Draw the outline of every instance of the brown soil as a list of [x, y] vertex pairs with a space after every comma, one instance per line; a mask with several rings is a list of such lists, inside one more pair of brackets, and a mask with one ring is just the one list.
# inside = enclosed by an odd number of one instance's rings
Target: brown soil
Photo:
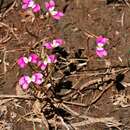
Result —
[[[31, 16], [28, 17], [25, 12], [21, 9], [21, 5], [19, 4], [12, 9], [6, 14], [4, 18], [1, 17], [0, 24], [0, 91], [0, 96], [1, 100], [0, 105], [0, 130], [33, 130], [33, 123], [23, 119], [19, 121], [19, 119], [26, 114], [31, 112], [31, 101], [28, 101], [16, 99], [9, 101], [6, 99], [2, 99], [1, 95], [16, 95], [16, 88], [19, 77], [19, 75], [26, 72], [21, 71], [16, 64], [18, 57], [23, 54], [27, 54], [30, 48], [37, 42], [39, 42], [49, 37], [60, 37], [64, 39], [65, 43], [64, 47], [67, 52], [73, 56], [79, 49], [83, 49], [82, 57], [88, 59], [87, 65], [80, 70], [79, 71], [75, 71], [70, 75], [66, 77], [66, 80], [72, 81], [72, 85], [77, 84], [75, 88], [77, 89], [90, 82], [99, 78], [104, 80], [104, 79], [108, 78], [107, 82], [102, 82], [96, 83], [87, 87], [83, 90], [75, 95], [77, 95], [76, 99], [70, 100], [71, 95], [68, 99], [64, 101], [82, 103], [88, 105], [87, 107], [83, 107], [75, 105], [66, 105], [73, 110], [87, 117], [88, 116], [97, 119], [113, 117], [120, 125], [113, 124], [109, 122], [97, 121], [97, 123], [91, 123], [81, 126], [80, 124], [77, 128], [81, 130], [130, 130], [130, 89], [129, 84], [130, 75], [129, 71], [130, 45], [130, 7], [129, 3], [121, 2], [112, 2], [108, 4], [105, 0], [57, 0], [58, 9], [63, 10], [65, 15], [59, 22], [52, 20], [48, 21], [48, 19], [44, 18], [42, 20], [42, 14], [35, 16], [35, 20], [31, 23]], [[95, 36], [100, 36], [98, 35], [103, 35], [109, 39], [109, 43], [106, 47], [108, 52], [108, 56], [103, 59], [99, 59], [95, 54]], [[99, 99], [98, 99], [90, 105], [90, 102], [94, 101], [113, 80], [115, 81], [118, 76], [121, 77], [121, 80], [125, 86], [119, 86], [115, 83], [106, 90]], [[83, 121], [77, 118], [68, 123], [74, 123]], [[37, 130], [42, 130], [40, 123], [36, 123]], [[7, 34], [6, 41], [1, 41]], [[5, 9], [2, 9], [1, 14], [5, 13]], [[98, 74], [101, 73], [105, 73], [106, 71], [110, 74]], [[1, 23], [7, 24], [3, 26]], [[63, 91], [64, 92], [68, 91], [68, 89]], [[51, 27], [55, 27], [54, 29]]]

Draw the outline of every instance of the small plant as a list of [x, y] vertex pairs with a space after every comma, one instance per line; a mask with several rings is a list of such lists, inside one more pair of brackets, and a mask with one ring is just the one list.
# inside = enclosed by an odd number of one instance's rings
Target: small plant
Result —
[[[25, 91], [30, 93], [31, 94], [36, 98], [36, 102], [37, 107], [33, 109], [38, 109], [39, 119], [41, 115], [45, 113], [45, 118], [49, 120], [53, 118], [55, 123], [57, 119], [60, 121], [59, 126], [60, 124], [64, 126], [68, 129], [69, 127], [65, 124], [64, 120], [64, 116], [59, 114], [60, 109], [68, 114], [68, 107], [65, 111], [63, 105], [64, 97], [62, 100], [62, 94], [57, 96], [57, 92], [62, 88], [68, 89], [66, 86], [70, 86], [69, 87], [69, 90], [72, 83], [67, 81], [66, 80], [66, 76], [68, 76], [74, 72], [81, 69], [84, 65], [85, 67], [87, 65], [83, 63], [87, 61], [84, 58], [82, 63], [80, 63], [81, 59], [81, 54], [79, 54], [78, 58], [75, 56], [76, 57], [72, 56], [74, 58], [70, 59], [67, 56], [68, 53], [64, 51], [61, 47], [64, 43], [64, 40], [60, 38], [52, 39], [52, 36], [51, 38], [51, 42], [50, 40], [43, 42], [39, 49], [40, 50], [30, 50], [37, 53], [31, 53], [27, 56], [24, 55], [20, 57], [17, 61], [17, 63], [20, 68], [21, 69], [25, 69], [28, 65], [31, 69], [31, 74], [24, 74], [20, 77], [19, 82], [20, 87]], [[25, 10], [29, 8], [31, 8], [32, 9], [31, 14], [32, 12], [37, 13], [41, 11], [39, 10], [45, 9], [46, 11], [47, 16], [52, 16], [52, 18], [56, 20], [60, 20], [64, 15], [61, 11], [58, 11], [54, 8], [56, 8], [56, 4], [54, 0], [50, 0], [49, 2], [44, 2], [45, 8], [42, 7], [33, 0], [22, 0], [22, 8]], [[108, 39], [102, 36], [98, 36], [96, 39], [96, 55], [101, 58], [107, 56], [107, 52], [104, 48], [104, 47], [108, 41]], [[57, 77], [55, 76], [57, 70], [61, 75]], [[75, 57], [78, 59], [75, 61]], [[44, 104], [44, 100], [45, 98], [45, 102]], [[41, 105], [37, 105], [38, 103]], [[42, 119], [40, 120], [43, 120], [43, 116]], [[79, 65], [74, 65], [77, 64]]]
[[[35, 53], [31, 53], [28, 57], [22, 56], [18, 59], [17, 63], [20, 68], [23, 69], [29, 64], [31, 64], [36, 65], [34, 66], [38, 69], [39, 67], [41, 70], [42, 71], [46, 70], [46, 69], [48, 65], [48, 64], [55, 63], [57, 62], [57, 58], [56, 54], [52, 54], [48, 55], [46, 54], [45, 53], [44, 58], [42, 58], [36, 54]], [[29, 84], [31, 83], [35, 83], [36, 85], [40, 85], [46, 80], [42, 78], [44, 77], [45, 78], [41, 72], [40, 71], [35, 73], [30, 77], [28, 75], [24, 75], [20, 78], [19, 83], [19, 84], [22, 88], [23, 90], [27, 90], [29, 88]], [[51, 49], [51, 50], [62, 45], [63, 44], [63, 40], [61, 39], [56, 39], [51, 42], [47, 42], [43, 44], [43, 47], [47, 49]]]

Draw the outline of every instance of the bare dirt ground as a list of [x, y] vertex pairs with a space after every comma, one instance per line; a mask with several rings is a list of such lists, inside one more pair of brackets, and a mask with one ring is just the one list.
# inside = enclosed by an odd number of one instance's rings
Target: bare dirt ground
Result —
[[[47, 126], [49, 130], [54, 129], [64, 130], [68, 129], [87, 130], [130, 130], [130, 74], [129, 70], [130, 52], [130, 6], [129, 1], [117, 0], [108, 2], [104, 0], [57, 0], [57, 8], [63, 11], [65, 16], [59, 21], [45, 19], [42, 14], [33, 15], [31, 16], [21, 9], [21, 2], [17, 1], [14, 3], [12, 2], [6, 10], [4, 6], [1, 6], [0, 31], [0, 130], [36, 130], [43, 130], [47, 130]], [[68, 124], [69, 128], [63, 125], [61, 128], [54, 128], [54, 124], [59, 125], [51, 119], [55, 118], [52, 111], [41, 111], [49, 121], [49, 127], [46, 124], [44, 118], [42, 124], [38, 114], [34, 116], [37, 112], [39, 110], [37, 100], [29, 98], [20, 97], [22, 92], [19, 89], [18, 83], [19, 75], [25, 73], [18, 68], [16, 62], [19, 56], [23, 54], [28, 54], [30, 50], [36, 50], [36, 43], [40, 44], [42, 40], [49, 37], [60, 37], [65, 40], [64, 49], [64, 55], [68, 53], [69, 64], [65, 68], [61, 70], [64, 75], [63, 77], [60, 75], [59, 70], [55, 71], [54, 77], [60, 79], [58, 83], [59, 90], [57, 89], [54, 91], [56, 96], [54, 101], [58, 104], [63, 103], [62, 107], [58, 109], [54, 109], [59, 117], [63, 117], [65, 124]], [[109, 55], [104, 59], [100, 59], [96, 56], [95, 51], [96, 44], [95, 43], [95, 36], [103, 35], [109, 39], [109, 43], [106, 47]], [[35, 17], [34, 22], [30, 21]], [[43, 5], [43, 0], [39, 2]], [[75, 60], [80, 58], [80, 61]], [[37, 116], [37, 118], [33, 118]]]

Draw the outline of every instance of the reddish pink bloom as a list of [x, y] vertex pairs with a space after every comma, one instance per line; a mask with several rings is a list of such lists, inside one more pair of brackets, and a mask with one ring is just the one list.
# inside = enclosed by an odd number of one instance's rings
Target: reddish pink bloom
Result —
[[106, 56], [107, 56], [107, 51], [103, 48], [101, 48], [97, 47], [96, 52], [96, 53], [98, 57], [102, 58]]
[[20, 57], [17, 62], [17, 64], [18, 64], [20, 68], [25, 68], [28, 62], [28, 59], [25, 57]]
[[52, 49], [62, 45], [63, 44], [63, 40], [61, 39], [55, 39], [55, 41], [54, 39], [52, 43], [50, 42], [45, 43], [44, 46], [45, 47], [48, 49]]
[[50, 2], [45, 2], [45, 6], [47, 11], [51, 14], [54, 19], [58, 20], [63, 16], [65, 15], [63, 13], [59, 11], [55, 11], [54, 8], [55, 10], [55, 4], [54, 0], [50, 0]]
[[45, 70], [47, 66], [47, 63], [43, 61], [38, 61], [38, 64], [37, 64], [39, 68], [40, 66], [41, 70]]
[[39, 4], [35, 4], [35, 6], [33, 8], [33, 12], [36, 13], [40, 11], [40, 5]]
[[108, 39], [104, 37], [102, 35], [98, 37], [97, 36], [96, 42], [98, 46], [103, 46], [107, 43]]
[[44, 47], [48, 49], [53, 49], [52, 43], [50, 42], [48, 42], [44, 44]]
[[47, 63], [56, 63], [57, 62], [57, 58], [56, 55], [51, 55], [47, 56], [47, 60], [46, 58]]
[[28, 7], [33, 7], [34, 5], [34, 1], [32, 0], [25, 0], [21, 1], [23, 2], [22, 8], [25, 9], [30, 8]]
[[62, 12], [58, 11], [54, 11], [52, 12], [51, 13], [52, 17], [57, 20], [60, 20], [62, 16], [63, 18], [64, 14]]
[[29, 3], [30, 0], [22, 0], [23, 3]]
[[45, 6], [48, 11], [50, 11], [54, 9], [55, 7], [55, 2], [52, 0], [48, 1], [50, 2], [45, 2]]
[[31, 79], [33, 80], [31, 81], [38, 85], [42, 84], [44, 80], [43, 79], [43, 75], [40, 73], [35, 73], [33, 74]]
[[61, 39], [55, 39], [55, 41], [54, 39], [52, 44], [54, 48], [62, 45], [63, 44], [63, 40]]
[[19, 84], [22, 88], [23, 90], [27, 90], [29, 87], [30, 82], [31, 84], [31, 78], [30, 77], [25, 75], [26, 76], [22, 76], [19, 80]]
[[34, 4], [36, 3], [32, 0], [23, 0], [23, 4], [22, 7], [23, 9], [32, 8], [33, 9], [33, 13], [34, 11], [35, 13], [40, 11], [40, 5], [38, 4]]
[[36, 64], [37, 64], [39, 60], [39, 56], [33, 53], [31, 54], [30, 54], [28, 59], [29, 61], [30, 62]]

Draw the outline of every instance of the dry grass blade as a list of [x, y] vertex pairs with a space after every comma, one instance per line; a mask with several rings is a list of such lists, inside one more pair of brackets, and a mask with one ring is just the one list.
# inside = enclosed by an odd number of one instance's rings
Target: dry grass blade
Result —
[[94, 99], [88, 106], [89, 106], [97, 102], [108, 89], [111, 88], [114, 82], [112, 81], [101, 93], [97, 96], [98, 97]]
[[83, 107], [87, 107], [97, 102], [108, 89], [111, 88], [112, 84], [113, 86], [113, 82], [107, 86], [94, 100], [89, 104], [85, 105], [87, 104], [77, 103], [73, 102], [63, 101], [63, 103], [77, 106]]
[[7, 71], [7, 67], [6, 58], [6, 48], [5, 46], [3, 51], [4, 53], [3, 59], [4, 69], [4, 73], [5, 75]]
[[4, 26], [5, 27], [8, 29], [9, 29], [9, 30], [18, 41], [20, 41], [16, 34], [14, 33], [14, 29], [8, 25], [2, 22], [0, 22], [0, 27]]
[[6, 104], [11, 101], [13, 100], [11, 99], [3, 99], [5, 100], [0, 100], [0, 106]]
[[99, 122], [104, 124], [109, 127], [117, 127], [122, 125], [122, 123], [121, 123], [112, 117], [99, 118], [91, 117], [87, 117], [87, 120], [86, 120], [79, 122], [71, 124], [72, 126], [77, 127], [83, 126], [91, 124], [99, 123]]
[[22, 89], [18, 83], [16, 85], [16, 95], [21, 96], [26, 95], [26, 94]]
[[8, 42], [11, 38], [9, 35], [9, 31], [8, 30], [6, 34], [1, 40], [0, 38], [0, 43], [4, 43]]
[[45, 118], [44, 113], [43, 113], [41, 118], [43, 126], [45, 126], [44, 130], [45, 128], [45, 130], [49, 130], [49, 127], [48, 120]]
[[122, 123], [121, 123], [114, 118], [112, 117], [99, 118], [87, 116], [81, 115], [73, 110], [67, 106], [63, 104], [62, 103], [62, 107], [65, 109], [74, 116], [75, 116], [79, 118], [85, 119], [85, 120], [80, 122], [71, 124], [73, 127], [78, 127], [87, 125], [97, 123], [101, 122], [99, 123], [104, 123], [105, 125], [109, 127], [114, 127], [112, 126], [117, 127], [122, 125]]
[[35, 97], [31, 96], [26, 96], [14, 95], [8, 95], [4, 94], [6, 95], [0, 95], [0, 99], [4, 99], [13, 98], [19, 99], [30, 100], [36, 100]]
[[39, 101], [40, 100], [36, 100], [33, 105], [33, 111], [35, 114], [36, 115], [41, 119], [41, 123], [44, 127], [45, 125], [45, 130], [49, 130], [49, 127], [48, 122], [44, 115], [44, 113], [41, 113], [42, 105]]
[[14, 7], [16, 4], [16, 0], [14, 0], [13, 4], [3, 13], [2, 17], [4, 18], [7, 14], [8, 12], [9, 14], [9, 10], [10, 12]]
[[[83, 92], [85, 89], [86, 88], [91, 85], [98, 83], [105, 83], [107, 81], [116, 79], [115, 78], [115, 76], [109, 76], [111, 77], [98, 78], [90, 81], [86, 83], [81, 86], [80, 87], [78, 90], [79, 92]], [[66, 99], [71, 98], [76, 95], [77, 95], [77, 91], [75, 91], [69, 90], [64, 96], [62, 99]]]

